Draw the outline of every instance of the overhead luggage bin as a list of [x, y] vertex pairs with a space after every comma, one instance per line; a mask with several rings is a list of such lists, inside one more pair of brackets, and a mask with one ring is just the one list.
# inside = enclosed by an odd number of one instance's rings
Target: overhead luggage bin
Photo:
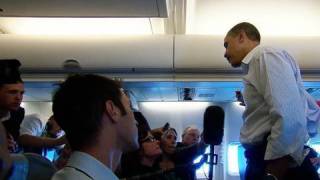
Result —
[[221, 36], [203, 35], [175, 35], [175, 68], [178, 70], [188, 69], [191, 71], [194, 69], [203, 70], [208, 69], [232, 69], [224, 57], [224, 53], [223, 38], [225, 38]]
[[[174, 56], [175, 54], [174, 62], [176, 71], [188, 71], [193, 72], [210, 71], [224, 71], [229, 72], [233, 69], [224, 57], [225, 49], [223, 45], [224, 41], [224, 36], [202, 35], [175, 35], [175, 49]], [[276, 36], [274, 37], [262, 37], [261, 45], [265, 46], [269, 46], [281, 48], [286, 50], [297, 60], [299, 64], [301, 69], [305, 72], [310, 71], [319, 71], [320, 67], [320, 48], [319, 44], [320, 40], [320, 37], [309, 37], [307, 36], [303, 37], [299, 36], [295, 37], [281, 37]]]
[[5, 17], [167, 17], [166, 0], [1, 0], [0, 5], [0, 16]]
[[12, 58], [19, 59], [22, 64], [22, 69], [47, 70], [61, 70], [64, 61], [70, 59], [77, 60], [83, 70], [100, 70], [116, 68], [122, 69], [143, 68], [172, 69], [173, 53], [172, 40], [174, 36], [168, 35], [132, 36], [74, 36], [70, 37], [56, 36], [36, 36], [8, 35], [4, 34], [0, 36], [0, 47], [1, 51], [0, 55], [0, 59]]
[[311, 37], [307, 36], [303, 37], [299, 36], [295, 37], [293, 36], [289, 36], [291, 37], [265, 37], [267, 38], [262, 37], [262, 43], [263, 45], [281, 48], [286, 50], [298, 61], [300, 68], [306, 71], [318, 70], [318, 74], [319, 73], [320, 65], [320, 45], [319, 47], [320, 38], [319, 36]]

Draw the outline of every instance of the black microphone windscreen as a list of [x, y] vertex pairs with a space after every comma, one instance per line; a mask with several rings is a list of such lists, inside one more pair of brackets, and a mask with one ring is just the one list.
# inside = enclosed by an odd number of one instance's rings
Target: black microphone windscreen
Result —
[[219, 106], [209, 106], [205, 111], [204, 115], [203, 128], [203, 135], [204, 141], [206, 144], [215, 145], [220, 145], [222, 141], [224, 128], [224, 115], [225, 117], [224, 110]]

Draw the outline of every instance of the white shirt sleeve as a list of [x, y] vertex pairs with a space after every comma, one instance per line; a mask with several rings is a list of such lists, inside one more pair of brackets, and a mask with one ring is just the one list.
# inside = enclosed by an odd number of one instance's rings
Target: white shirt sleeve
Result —
[[37, 114], [26, 115], [22, 122], [20, 126], [20, 136], [22, 135], [26, 135], [39, 136], [37, 137], [41, 136], [42, 133], [44, 129], [44, 126], [42, 122]]

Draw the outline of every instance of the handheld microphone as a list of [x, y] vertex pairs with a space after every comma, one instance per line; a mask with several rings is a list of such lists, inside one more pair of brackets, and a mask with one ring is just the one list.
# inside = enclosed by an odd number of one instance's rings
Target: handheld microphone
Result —
[[204, 115], [203, 128], [203, 135], [204, 141], [206, 144], [215, 145], [219, 145], [221, 144], [224, 132], [224, 110], [219, 106], [209, 106], [205, 111]]

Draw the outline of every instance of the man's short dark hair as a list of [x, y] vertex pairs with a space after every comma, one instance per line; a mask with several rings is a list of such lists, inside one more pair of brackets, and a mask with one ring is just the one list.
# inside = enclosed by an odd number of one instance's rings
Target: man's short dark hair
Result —
[[20, 61], [15, 59], [0, 59], [0, 89], [3, 85], [8, 84], [12, 84], [23, 83], [23, 81], [22, 81], [19, 68], [21, 65]]
[[75, 75], [68, 78], [65, 82], [60, 85], [53, 98], [53, 110], [54, 116], [58, 124], [65, 132], [70, 145], [73, 150], [78, 150], [85, 146], [90, 145], [95, 142], [96, 137], [100, 131], [101, 123], [103, 114], [106, 108], [105, 103], [107, 100], [111, 100], [120, 110], [123, 115], [127, 114], [121, 101], [121, 88], [120, 84], [113, 80], [97, 75]]
[[258, 30], [253, 24], [247, 22], [243, 22], [236, 25], [232, 28], [231, 28], [227, 34], [227, 36], [235, 36], [239, 34], [243, 31], [245, 32], [247, 36], [250, 40], [260, 42], [261, 38], [260, 34]]

